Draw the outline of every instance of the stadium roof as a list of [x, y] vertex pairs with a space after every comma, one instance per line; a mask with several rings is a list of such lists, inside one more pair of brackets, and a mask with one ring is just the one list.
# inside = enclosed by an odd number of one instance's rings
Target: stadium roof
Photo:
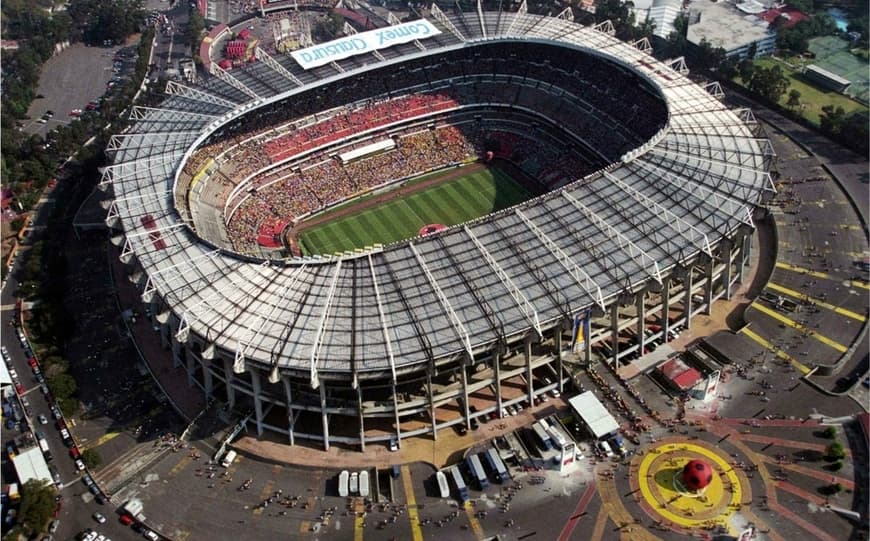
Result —
[[41, 479], [52, 483], [52, 478], [47, 464], [39, 447], [32, 447], [29, 449], [16, 455], [12, 460], [19, 482], [23, 484], [32, 479]]
[[618, 431], [619, 426], [615, 419], [605, 407], [591, 391], [587, 391], [570, 398], [568, 401], [576, 415], [578, 415], [596, 439], [605, 437]]
[[[186, 342], [192, 333], [206, 342], [206, 356], [219, 355], [233, 360], [235, 371], [244, 372], [246, 363], [307, 376], [316, 387], [321, 373], [337, 377], [393, 374], [490, 350], [496, 344], [550, 328], [567, 317], [657, 282], [703, 254], [714, 255], [717, 243], [752, 225], [751, 213], [765, 191], [773, 190], [766, 164], [771, 155], [768, 141], [758, 139], [746, 121], [754, 121], [748, 111], [731, 111], [708, 91], [688, 79], [679, 62], [667, 64], [612, 36], [612, 27], [581, 27], [570, 20], [521, 13], [475, 12], [447, 16], [439, 12], [430, 19], [443, 33], [422, 42], [402, 44], [368, 56], [343, 59], [305, 71], [289, 58], [256, 51], [260, 62], [230, 74], [219, 70], [199, 88], [169, 82], [168, 97], [158, 108], [134, 107], [132, 129], [113, 137], [107, 150], [115, 162], [103, 174], [102, 188], [111, 188], [114, 198], [106, 223], [125, 232], [113, 239], [122, 249], [122, 261], [136, 261], [144, 272], [137, 274], [145, 302], [156, 301], [159, 321], [171, 323], [178, 341]], [[660, 91], [669, 109], [668, 125], [648, 142], [597, 174], [516, 208], [434, 235], [347, 257], [303, 258], [279, 262], [245, 260], [199, 240], [174, 209], [171, 185], [191, 147], [221, 126], [256, 107], [283, 100], [322, 81], [345, 78], [382, 64], [390, 64], [499, 39], [546, 42], [601, 56], [637, 72]]]

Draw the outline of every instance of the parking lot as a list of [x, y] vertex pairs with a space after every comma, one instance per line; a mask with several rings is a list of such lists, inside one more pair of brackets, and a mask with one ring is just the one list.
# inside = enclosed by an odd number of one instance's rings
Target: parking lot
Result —
[[[29, 120], [24, 122], [22, 130], [30, 134], [38, 134], [44, 136], [52, 129], [62, 124], [73, 122], [75, 117], [69, 114], [75, 110], [85, 110], [88, 102], [99, 99], [106, 91], [108, 83], [118, 74], [113, 71], [113, 58], [123, 47], [89, 47], [78, 42], [50, 59], [43, 66], [37, 92], [37, 98], [33, 100], [28, 110]], [[40, 122], [41, 117], [48, 111], [53, 111], [53, 116], [45, 122]], [[125, 69], [128, 74], [133, 66], [132, 61], [125, 61]]]

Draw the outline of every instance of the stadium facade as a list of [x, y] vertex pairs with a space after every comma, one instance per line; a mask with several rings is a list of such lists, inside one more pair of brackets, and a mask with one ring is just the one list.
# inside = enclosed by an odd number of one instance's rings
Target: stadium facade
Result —
[[[588, 28], [574, 23], [568, 11], [557, 17], [486, 11], [446, 14], [433, 6], [426, 19], [441, 33], [307, 68], [290, 58], [257, 51], [259, 62], [231, 73], [212, 66], [214, 76], [195, 88], [171, 82], [160, 107], [134, 107], [132, 128], [113, 137], [107, 150], [114, 163], [104, 171], [101, 186], [113, 195], [106, 223], [113, 231], [113, 240], [177, 365], [185, 367], [191, 387], [235, 406], [250, 406], [257, 433], [277, 432], [291, 444], [301, 439], [360, 446], [389, 439], [426, 435], [437, 439], [440, 430], [536, 397], [570, 382], [563, 364], [569, 358], [590, 361], [606, 350], [607, 362], [617, 363], [657, 338], [667, 341], [673, 324], [688, 327], [694, 313], [708, 310], [714, 300], [731, 296], [735, 283], [742, 280], [750, 254], [753, 216], [773, 189], [769, 168], [773, 154], [748, 110], [730, 110], [718, 100], [717, 87], [692, 83], [680, 59], [664, 64], [648, 54], [646, 42], [628, 44], [615, 39], [610, 24]], [[200, 213], [210, 210], [180, 203], [190, 199], [191, 179], [183, 173], [184, 162], [204, 143], [232, 134], [247, 118], [271, 114], [298, 97], [375, 72], [401, 71], [404, 63], [467, 55], [462, 76], [506, 77], [516, 85], [539, 88], [568, 100], [568, 91], [532, 75], [500, 74], [492, 56], [500, 49], [520, 50], [527, 44], [531, 50], [551, 49], [558, 52], [545, 59], [513, 57], [508, 61], [559, 70], [559, 58], [590, 57], [613, 67], [614, 78], [631, 77], [664, 104], [655, 131], [634, 143], [636, 118], [644, 117], [633, 102], [604, 112], [593, 107], [608, 89], [588, 86], [588, 97], [573, 95], [571, 114], [583, 114], [611, 132], [624, 134], [625, 146], [603, 148], [584, 133], [566, 133], [566, 141], [611, 162], [597, 172], [513, 208], [433, 235], [349, 254], [326, 257], [285, 257], [237, 252], [217, 234], [207, 234]], [[545, 108], [527, 112], [565, 130], [565, 119], [547, 117]], [[485, 407], [470, 408], [469, 395], [493, 397]], [[488, 104], [490, 115], [512, 104]]]

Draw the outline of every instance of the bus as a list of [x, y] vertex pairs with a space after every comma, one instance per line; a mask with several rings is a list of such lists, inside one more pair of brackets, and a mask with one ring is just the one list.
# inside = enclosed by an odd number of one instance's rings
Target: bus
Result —
[[543, 423], [544, 422], [539, 420], [531, 426], [538, 439], [539, 443], [544, 450], [550, 450], [553, 448], [553, 444]]
[[361, 497], [368, 497], [370, 489], [369, 486], [369, 474], [368, 470], [362, 470], [359, 475], [359, 493]]
[[484, 455], [486, 458], [491, 468], [495, 473], [500, 483], [507, 481], [509, 477], [508, 472], [503, 462], [495, 448], [490, 447]]
[[487, 477], [479, 458], [476, 454], [471, 454], [466, 458], [466, 462], [473, 477], [477, 479], [480, 491], [486, 489], [489, 485]]
[[441, 471], [436, 471], [436, 478], [440, 493], [440, 498], [448, 498], [450, 495], [450, 491], [446, 475]]
[[461, 503], [465, 503], [468, 499], [468, 490], [464, 480], [458, 466], [454, 466], [450, 468], [451, 475], [459, 497]]
[[39, 447], [43, 454], [46, 461], [51, 461], [53, 458], [49, 446], [45, 437], [41, 431], [36, 433]]
[[340, 474], [338, 480], [338, 491], [340, 497], [347, 497], [349, 494], [349, 472], [346, 470], [342, 470]]

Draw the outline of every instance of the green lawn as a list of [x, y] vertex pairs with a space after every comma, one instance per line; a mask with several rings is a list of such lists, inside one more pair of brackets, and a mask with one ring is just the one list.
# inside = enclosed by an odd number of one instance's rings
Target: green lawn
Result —
[[334, 221], [328, 222], [303, 232], [299, 241], [306, 255], [335, 253], [367, 247], [376, 244], [386, 244], [414, 237], [424, 225], [436, 223], [447, 225], [456, 225], [514, 205], [531, 197], [528, 190], [499, 169], [489, 168], [468, 175], [389, 202]]
[[792, 70], [784, 63], [771, 58], [762, 58], [754, 61], [756, 65], [769, 68], [774, 65], [779, 65], [788, 79], [790, 87], [782, 96], [779, 103], [784, 107], [788, 99], [788, 94], [792, 88], [799, 91], [801, 95], [800, 100], [803, 106], [803, 116], [818, 126], [822, 107], [829, 104], [842, 107], [848, 114], [854, 111], [868, 110], [866, 106], [845, 96], [832, 91], [828, 91], [812, 86], [801, 79], [799, 74]]

